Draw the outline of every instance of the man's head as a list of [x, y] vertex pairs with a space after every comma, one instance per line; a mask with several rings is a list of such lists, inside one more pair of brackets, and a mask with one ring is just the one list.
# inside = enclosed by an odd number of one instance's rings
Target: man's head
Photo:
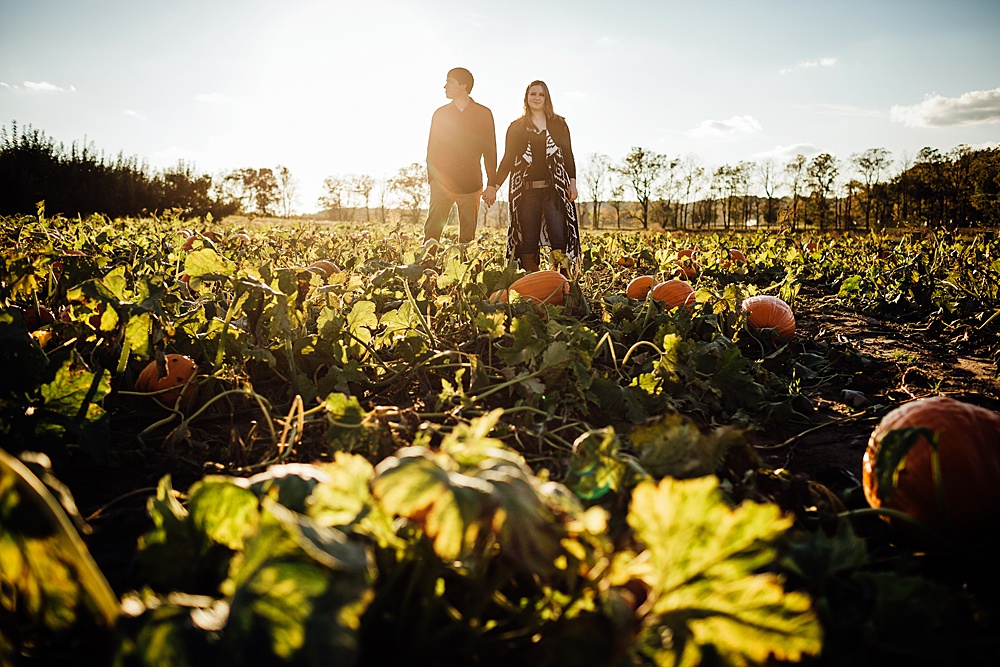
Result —
[[463, 89], [466, 95], [472, 92], [474, 80], [470, 71], [464, 68], [453, 68], [447, 73], [445, 89], [447, 98], [453, 99], [456, 97], [455, 93]]

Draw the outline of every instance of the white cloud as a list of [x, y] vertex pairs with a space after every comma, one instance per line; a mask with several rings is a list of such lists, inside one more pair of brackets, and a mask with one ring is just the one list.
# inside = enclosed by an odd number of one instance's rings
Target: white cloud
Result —
[[967, 92], [956, 98], [947, 98], [935, 93], [926, 95], [922, 102], [912, 105], [893, 105], [890, 110], [890, 119], [894, 122], [910, 127], [943, 127], [976, 125], [1000, 122], [1000, 88], [989, 90]]
[[832, 104], [816, 104], [811, 107], [822, 115], [850, 117], [865, 117], [874, 118], [883, 117], [886, 115], [884, 111], [850, 105]]
[[76, 92], [75, 87], [71, 85], [69, 88], [63, 88], [51, 83], [45, 81], [41, 82], [24, 81], [22, 86], [0, 82], [0, 87], [15, 91], [23, 90], [30, 92], [46, 93], [53, 92]]
[[145, 120], [145, 116], [139, 112], [135, 110], [131, 109], [124, 109], [122, 114], [142, 120]]
[[208, 104], [224, 104], [229, 103], [235, 100], [233, 97], [219, 93], [203, 93], [195, 96], [195, 101]]
[[172, 166], [181, 161], [189, 163], [193, 163], [196, 156], [196, 152], [177, 146], [171, 146], [162, 150], [154, 152], [151, 156], [152, 163], [158, 165], [167, 165]]
[[747, 134], [761, 131], [761, 124], [750, 115], [734, 116], [726, 120], [705, 120], [696, 128], [686, 133], [690, 136], [698, 138], [707, 137], [723, 137], [738, 134]]
[[837, 63], [837, 58], [825, 57], [817, 60], [801, 61], [796, 67], [784, 68], [780, 70], [780, 74], [787, 74], [800, 69], [810, 69], [820, 67], [834, 67]]
[[816, 146], [808, 143], [798, 143], [784, 146], [777, 146], [771, 150], [758, 153], [752, 156], [754, 160], [771, 158], [780, 163], [786, 163], [796, 156], [800, 154], [808, 158], [817, 155], [821, 152]]

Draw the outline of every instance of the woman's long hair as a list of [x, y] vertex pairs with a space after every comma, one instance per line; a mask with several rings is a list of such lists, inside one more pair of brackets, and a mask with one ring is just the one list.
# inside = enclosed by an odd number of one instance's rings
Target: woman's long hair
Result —
[[547, 84], [543, 81], [539, 80], [535, 80], [530, 83], [525, 90], [523, 106], [524, 110], [523, 120], [527, 128], [537, 130], [531, 118], [531, 111], [528, 102], [528, 97], [530, 89], [534, 86], [541, 86], [545, 95], [545, 101], [543, 109], [546, 118], [549, 119], [555, 117], [553, 105]]

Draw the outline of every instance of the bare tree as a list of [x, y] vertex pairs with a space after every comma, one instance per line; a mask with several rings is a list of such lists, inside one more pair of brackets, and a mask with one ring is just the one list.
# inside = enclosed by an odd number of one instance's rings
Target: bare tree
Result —
[[376, 195], [378, 203], [379, 217], [381, 223], [385, 225], [387, 218], [387, 202], [391, 190], [389, 180], [383, 176], [376, 182]]
[[324, 181], [324, 194], [319, 197], [318, 204], [331, 213], [335, 220], [343, 220], [345, 212], [348, 206], [351, 189], [349, 180], [341, 176], [329, 176]]
[[661, 154], [638, 147], [633, 147], [618, 166], [612, 170], [623, 176], [631, 187], [639, 204], [640, 210], [639, 220], [644, 230], [649, 228], [649, 214], [651, 198], [660, 179], [668, 167], [669, 163], [665, 155]]
[[680, 161], [681, 182], [683, 186], [681, 227], [686, 229], [690, 216], [690, 208], [701, 186], [701, 182], [705, 174], [705, 168], [701, 165], [698, 157], [693, 154], [689, 154]]
[[275, 170], [275, 176], [277, 184], [278, 199], [278, 203], [281, 215], [285, 217], [291, 217], [297, 197], [298, 182], [292, 175], [288, 168], [282, 165], [278, 165]]
[[426, 167], [422, 163], [414, 162], [408, 166], [401, 168], [390, 181], [390, 189], [399, 195], [403, 206], [408, 210], [414, 224], [419, 221], [421, 207], [428, 195], [428, 187]]
[[225, 189], [232, 194], [239, 203], [242, 212], [254, 212], [263, 216], [271, 215], [275, 204], [280, 200], [279, 184], [273, 170], [269, 168], [245, 168], [231, 172], [226, 178]]
[[375, 180], [372, 176], [365, 174], [351, 177], [350, 187], [353, 193], [359, 197], [364, 204], [365, 214], [365, 221], [370, 223], [370, 201], [372, 192], [375, 186]]
[[625, 185], [621, 180], [616, 178], [611, 184], [610, 193], [610, 202], [615, 212], [616, 222], [617, 229], [621, 229], [621, 212], [625, 190]]
[[799, 200], [801, 194], [806, 172], [806, 159], [804, 155], [798, 154], [787, 163], [785, 167], [785, 172], [792, 199], [791, 208], [791, 229], [794, 231], [797, 227], [798, 220]]
[[757, 181], [765, 197], [765, 207], [764, 218], [769, 227], [776, 221], [776, 201], [774, 196], [777, 183], [777, 167], [773, 158], [766, 158], [756, 163], [755, 170], [757, 177]]
[[828, 153], [822, 153], [811, 160], [807, 168], [808, 181], [811, 187], [811, 195], [816, 204], [819, 217], [819, 226], [821, 230], [826, 228], [827, 216], [830, 206], [830, 198], [840, 169], [837, 159]]
[[884, 148], [870, 148], [861, 153], [852, 154], [850, 159], [861, 175], [864, 188], [864, 198], [862, 203], [864, 212], [865, 228], [871, 230], [871, 223], [872, 213], [875, 208], [875, 192], [882, 179], [883, 175], [891, 164], [891, 153]]
[[587, 188], [592, 202], [593, 220], [593, 227], [597, 230], [600, 226], [600, 212], [610, 165], [610, 159], [607, 155], [599, 153], [592, 153], [589, 157], [588, 163], [583, 173], [583, 181]]

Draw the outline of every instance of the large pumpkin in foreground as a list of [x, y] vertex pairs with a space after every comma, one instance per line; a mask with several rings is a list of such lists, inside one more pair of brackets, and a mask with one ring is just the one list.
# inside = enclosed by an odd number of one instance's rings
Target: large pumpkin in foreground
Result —
[[742, 302], [741, 309], [747, 316], [747, 323], [756, 329], [769, 328], [774, 328], [782, 338], [792, 338], [797, 330], [794, 316], [789, 305], [781, 299], [772, 295], [756, 295], [747, 298]]
[[626, 297], [641, 300], [646, 298], [646, 297], [654, 285], [654, 278], [650, 275], [643, 275], [635, 278], [628, 283], [626, 290]]
[[689, 297], [694, 291], [690, 284], [682, 280], [676, 279], [671, 279], [660, 283], [653, 287], [652, 292], [652, 298], [663, 303], [669, 308], [685, 305]]
[[176, 354], [167, 354], [165, 358], [166, 375], [160, 377], [156, 361], [152, 361], [142, 370], [135, 383], [135, 391], [146, 392], [152, 392], [169, 388], [173, 388], [161, 394], [155, 394], [156, 398], [168, 405], [173, 405], [177, 400], [183, 388], [184, 391], [182, 405], [189, 405], [196, 395], [196, 386], [192, 380], [184, 390], [184, 386], [191, 377], [197, 373], [198, 367], [194, 360], [184, 355]]
[[[1000, 527], [1000, 413], [944, 396], [938, 396], [905, 403], [886, 414], [872, 433], [863, 460], [863, 491], [870, 505], [902, 511], [939, 532], [976, 541], [993, 538], [993, 529]], [[899, 469], [895, 488], [887, 498], [882, 498], [883, 482], [892, 479], [891, 451], [908, 433], [914, 440]], [[937, 436], [944, 507], [939, 497], [932, 468], [932, 448], [924, 434], [904, 429], [926, 429]], [[890, 519], [892, 525], [912, 537], [926, 537], [900, 522]]]
[[509, 291], [517, 292], [523, 298], [538, 304], [555, 305], [563, 305], [565, 295], [569, 293], [569, 282], [566, 277], [557, 271], [549, 270], [543, 270], [529, 273], [512, 283], [508, 289], [496, 292], [490, 297], [491, 301], [508, 302]]

